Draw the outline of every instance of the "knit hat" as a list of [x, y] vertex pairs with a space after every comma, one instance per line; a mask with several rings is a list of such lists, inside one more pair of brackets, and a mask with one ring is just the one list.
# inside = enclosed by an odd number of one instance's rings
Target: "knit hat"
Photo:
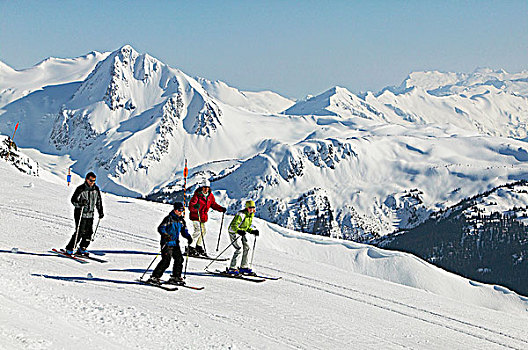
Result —
[[184, 206], [182, 202], [176, 202], [172, 205], [174, 206], [174, 210], [182, 211], [184, 210]]
[[200, 183], [200, 187], [210, 187], [210, 181], [206, 179], [202, 180]]
[[247, 202], [246, 200], [245, 207], [246, 208], [255, 208], [255, 202], [252, 200], [248, 200]]

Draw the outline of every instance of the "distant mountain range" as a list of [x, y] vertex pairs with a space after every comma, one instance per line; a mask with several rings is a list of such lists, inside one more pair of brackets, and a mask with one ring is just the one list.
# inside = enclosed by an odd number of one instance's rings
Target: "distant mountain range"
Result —
[[503, 285], [524, 295], [528, 295], [528, 225], [528, 181], [522, 180], [497, 187], [472, 197], [467, 198], [444, 210], [436, 212], [425, 222], [412, 229], [383, 237], [376, 244], [385, 248], [401, 250], [415, 254], [423, 259], [448, 270], [478, 281]]
[[192, 77], [146, 54], [140, 54], [128, 44], [113, 52], [93, 52], [75, 59], [47, 59], [31, 68], [17, 71], [0, 62], [0, 134], [11, 135], [15, 123], [21, 122], [14, 141], [37, 161], [59, 177], [65, 176], [68, 167], [81, 176], [90, 169], [97, 172], [99, 185], [107, 192], [168, 201], [181, 197], [183, 183], [182, 170], [185, 158], [190, 166], [188, 185], [191, 191], [203, 178], [209, 179], [219, 201], [235, 212], [247, 198], [257, 200], [259, 217], [288, 227], [310, 233], [367, 241], [397, 230], [413, 228], [428, 219], [431, 214], [455, 204], [465, 198], [511, 181], [528, 177], [528, 145], [522, 140], [527, 137], [528, 105], [528, 72], [514, 73], [481, 69], [469, 74], [433, 72], [412, 72], [401, 85], [358, 95], [338, 86], [305, 100], [294, 101], [269, 91], [253, 92], [241, 91], [222, 82]]

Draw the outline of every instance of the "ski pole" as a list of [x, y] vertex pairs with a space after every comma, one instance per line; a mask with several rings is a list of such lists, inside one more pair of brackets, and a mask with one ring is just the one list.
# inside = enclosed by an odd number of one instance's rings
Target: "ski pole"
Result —
[[252, 256], [250, 264], [250, 268], [252, 268], [253, 261], [255, 249], [257, 238], [257, 236], [255, 235], [253, 248], [252, 251]]
[[186, 261], [185, 266], [184, 272], [183, 279], [186, 279], [187, 268], [189, 259], [190, 243], [189, 243], [187, 247]]
[[84, 205], [83, 207], [82, 205], [80, 214], [79, 219], [79, 221], [77, 225], [75, 236], [74, 244], [72, 250], [73, 251], [75, 251], [76, 248], [78, 243], [77, 241], [78, 237], [78, 234], [80, 230], [80, 226], [84, 209]]
[[207, 265], [204, 269], [205, 270], [207, 270], [210, 265], [219, 259], [221, 255], [237, 241], [240, 237], [240, 235], [238, 235], [222, 252]]
[[101, 219], [102, 218], [99, 218], [97, 223], [96, 226], [92, 239], [92, 241], [95, 239], [96, 235]]
[[218, 239], [216, 250], [217, 253], [219, 249], [219, 247], [220, 240], [223, 224], [225, 211], [224, 213], [223, 211], [222, 216], [220, 228]]
[[162, 252], [165, 247], [167, 243], [165, 243], [161, 249], [160, 253], [157, 254], [156, 255], [155, 257], [144, 272], [142, 276], [141, 275], [140, 280], [142, 280], [144, 276], [152, 265], [157, 258], [159, 254]]

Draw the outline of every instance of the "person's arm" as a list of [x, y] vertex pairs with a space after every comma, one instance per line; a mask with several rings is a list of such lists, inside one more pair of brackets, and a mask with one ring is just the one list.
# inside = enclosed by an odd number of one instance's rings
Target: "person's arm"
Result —
[[185, 221], [183, 219], [182, 224], [181, 231], [181, 235], [189, 241], [189, 245], [192, 241], [192, 237], [189, 233], [187, 228], [186, 225]]
[[169, 225], [170, 227], [170, 221], [169, 216], [166, 216], [158, 227], [158, 233], [159, 231], [160, 235], [165, 236], [169, 235], [168, 230]]
[[211, 206], [213, 209], [223, 213], [226, 212], [226, 208], [223, 207], [216, 203], [214, 195], [211, 192], [210, 195], [212, 199]]
[[96, 207], [99, 214], [99, 218], [103, 219], [104, 215], [102, 202], [102, 198], [100, 190], [97, 186], [96, 188], [97, 194], [98, 194], [96, 202]]
[[242, 216], [238, 213], [237, 213], [231, 222], [229, 226], [229, 231], [232, 232], [237, 233], [239, 229], [239, 227], [243, 220]]
[[197, 207], [196, 209], [195, 207], [198, 202], [198, 197], [195, 192], [189, 203], [189, 210], [192, 211], [197, 211]]
[[80, 206], [79, 199], [80, 199], [79, 197], [82, 192], [83, 189], [82, 186], [78, 186], [74, 192], [71, 198], [71, 203], [75, 206]]

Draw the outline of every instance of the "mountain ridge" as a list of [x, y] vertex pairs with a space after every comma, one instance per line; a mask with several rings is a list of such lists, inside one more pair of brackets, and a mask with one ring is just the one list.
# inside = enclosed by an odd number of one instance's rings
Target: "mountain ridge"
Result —
[[[16, 140], [20, 147], [41, 151], [39, 161], [50, 164], [69, 164], [74, 172], [81, 175], [89, 170], [97, 171], [101, 188], [117, 194], [155, 198], [172, 202], [181, 192], [183, 184], [181, 170], [186, 158], [192, 170], [188, 185], [192, 187], [205, 178], [213, 180], [213, 189], [232, 211], [244, 200], [252, 198], [263, 208], [258, 215], [289, 228], [358, 240], [369, 239], [418, 224], [431, 213], [473, 193], [501, 184], [511, 177], [523, 177], [528, 171], [526, 143], [513, 138], [523, 138], [528, 112], [527, 98], [494, 86], [457, 87], [474, 94], [463, 97], [461, 92], [448, 90], [449, 96], [435, 96], [418, 86], [398, 96], [387, 90], [379, 96], [369, 93], [362, 98], [341, 87], [334, 87], [317, 96], [301, 101], [278, 114], [281, 104], [294, 102], [266, 92], [252, 94], [229, 87], [226, 83], [193, 78], [145, 53], [141, 54], [128, 45], [94, 58], [85, 65], [79, 63], [64, 75], [81, 79], [68, 81], [62, 76], [52, 78], [60, 84], [34, 87], [0, 109], [0, 132], [9, 135], [17, 121], [21, 124]], [[511, 89], [523, 88], [522, 74], [517, 74]], [[13, 98], [7, 91], [0, 98]], [[56, 169], [56, 174], [65, 174], [65, 169]], [[503, 123], [493, 129], [497, 120]], [[314, 220], [320, 212], [322, 220]]]

